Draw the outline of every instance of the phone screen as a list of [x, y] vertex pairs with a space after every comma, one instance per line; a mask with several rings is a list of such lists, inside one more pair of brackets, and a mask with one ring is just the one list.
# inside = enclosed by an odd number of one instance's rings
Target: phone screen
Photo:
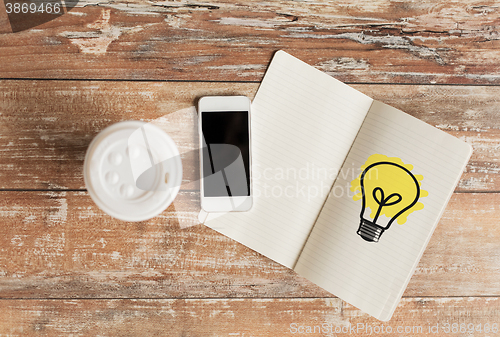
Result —
[[202, 135], [205, 141], [206, 147], [203, 148], [203, 154], [202, 158], [204, 196], [211, 197], [250, 196], [250, 164], [249, 133], [249, 111], [225, 111], [223, 112], [202, 112]]

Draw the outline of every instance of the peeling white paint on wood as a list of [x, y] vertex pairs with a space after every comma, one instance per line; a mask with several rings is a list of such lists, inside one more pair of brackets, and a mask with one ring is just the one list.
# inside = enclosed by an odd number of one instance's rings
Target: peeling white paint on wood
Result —
[[370, 67], [369, 63], [364, 60], [357, 59], [350, 57], [339, 57], [331, 60], [323, 61], [316, 65], [317, 68], [325, 72], [334, 72], [340, 70], [348, 70], [367, 69]]
[[87, 25], [87, 27], [92, 30], [85, 32], [73, 32], [67, 31], [60, 34], [60, 36], [67, 38], [75, 45], [79, 48], [82, 53], [87, 54], [101, 55], [106, 53], [109, 46], [112, 42], [116, 40], [124, 33], [129, 33], [141, 31], [144, 28], [140, 26], [130, 27], [122, 27], [110, 24], [111, 10], [103, 8], [101, 17], [94, 22]]
[[[295, 1], [219, 3], [180, 1], [82, 1], [67, 15], [59, 26], [55, 23], [43, 29], [31, 30], [28, 42], [13, 34], [3, 40], [0, 35], [0, 44], [9, 48], [27, 43], [26, 47], [18, 50], [26, 61], [19, 68], [19, 58], [3, 58], [0, 67], [1, 77], [25, 77], [27, 72], [33, 77], [72, 78], [95, 78], [211, 80], [230, 80], [247, 79], [255, 82], [262, 78], [262, 72], [247, 69], [242, 72], [207, 68], [229, 64], [259, 64], [265, 67], [276, 48], [285, 49], [313, 64], [318, 64], [326, 59], [349, 57], [366, 61], [370, 68], [358, 68], [354, 74], [351, 68], [339, 69], [336, 74], [340, 79], [352, 81], [421, 83], [427, 79], [436, 83], [496, 83], [500, 81], [500, 67], [496, 61], [500, 57], [500, 53], [494, 46], [499, 34], [495, 31], [498, 8], [480, 3], [439, 1], [431, 3], [402, 3], [384, 0], [367, 3], [362, 1], [318, 2], [299, 2]], [[217, 55], [217, 59], [206, 62], [188, 60]], [[68, 52], [68, 46], [76, 46], [81, 53]], [[51, 53], [39, 53], [40, 48], [50, 48]], [[56, 39], [47, 39], [47, 34], [60, 37]], [[137, 67], [138, 61], [148, 65]], [[69, 31], [63, 27], [76, 27]], [[56, 62], [60, 58], [64, 58], [64, 62]]]
[[50, 210], [47, 216], [48, 221], [52, 224], [65, 224], [67, 220], [68, 210], [68, 206], [66, 198], [66, 192], [48, 192], [47, 195], [50, 198], [55, 200], [58, 204]]

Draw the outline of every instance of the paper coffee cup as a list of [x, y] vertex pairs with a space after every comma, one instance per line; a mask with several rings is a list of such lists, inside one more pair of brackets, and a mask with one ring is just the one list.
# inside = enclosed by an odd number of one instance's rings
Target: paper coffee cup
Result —
[[182, 166], [179, 152], [175, 143], [164, 131], [154, 125], [138, 121], [127, 121], [114, 124], [101, 131], [93, 140], [87, 150], [84, 163], [84, 178], [87, 189], [94, 202], [106, 213], [116, 218], [127, 221], [143, 221], [156, 216], [166, 209], [174, 200], [179, 190], [182, 180]]

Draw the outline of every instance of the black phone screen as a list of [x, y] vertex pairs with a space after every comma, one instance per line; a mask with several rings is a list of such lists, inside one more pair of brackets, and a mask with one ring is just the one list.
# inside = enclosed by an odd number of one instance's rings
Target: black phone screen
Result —
[[202, 135], [206, 145], [202, 147], [203, 155], [203, 162], [202, 164], [203, 176], [204, 197], [213, 197], [250, 196], [250, 170], [249, 125], [249, 111], [225, 111], [223, 112], [202, 112], [201, 120], [202, 126]]

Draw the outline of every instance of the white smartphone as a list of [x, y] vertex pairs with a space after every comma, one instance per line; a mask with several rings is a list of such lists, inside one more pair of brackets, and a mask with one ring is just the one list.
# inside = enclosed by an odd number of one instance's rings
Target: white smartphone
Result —
[[207, 96], [201, 98], [198, 103], [200, 146], [201, 199], [201, 208], [207, 212], [247, 211], [252, 207], [253, 201], [252, 190], [251, 159], [251, 134], [250, 130], [251, 102], [246, 96]]

